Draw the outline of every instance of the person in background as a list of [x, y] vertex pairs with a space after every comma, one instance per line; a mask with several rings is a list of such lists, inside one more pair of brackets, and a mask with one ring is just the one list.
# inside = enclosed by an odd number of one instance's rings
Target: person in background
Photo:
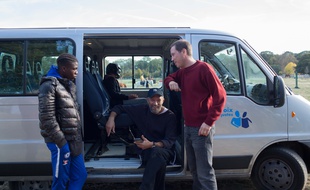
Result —
[[193, 189], [198, 190], [213, 190], [217, 189], [217, 184], [214, 169], [212, 165], [213, 150], [213, 138], [215, 131], [215, 122], [220, 116], [224, 108], [226, 101], [226, 92], [212, 67], [206, 63], [195, 59], [192, 56], [192, 46], [187, 40], [178, 40], [171, 45], [170, 51], [172, 60], [179, 70], [167, 76], [164, 81], [165, 86], [172, 91], [181, 92], [182, 107], [185, 125], [184, 132], [186, 143], [186, 152], [188, 160], [188, 165], [193, 177]]
[[140, 190], [165, 190], [165, 180], [166, 166], [172, 159], [174, 155], [173, 149], [177, 134], [176, 118], [173, 112], [163, 106], [164, 99], [162, 90], [155, 88], [151, 88], [148, 92], [147, 100], [148, 104], [130, 105], [118, 105], [113, 108], [106, 124], [106, 129], [108, 136], [112, 133], [115, 133], [115, 119], [118, 114], [126, 112], [133, 121], [141, 133], [141, 140], [134, 142], [141, 151], [142, 163], [141, 167], [145, 167], [142, 182], [140, 186]]
[[76, 98], [76, 87], [73, 81], [76, 77], [78, 73], [78, 62], [75, 56], [68, 54], [61, 54], [57, 60], [57, 66], [52, 65], [46, 76], [41, 78], [38, 98], [39, 100], [39, 115], [41, 134], [43, 136], [48, 148], [51, 152], [52, 167], [53, 175], [52, 190], [81, 190], [87, 177], [87, 173], [85, 168], [82, 151], [83, 151], [83, 146], [81, 130], [81, 123], [79, 113], [79, 107]]
[[131, 94], [127, 96], [127, 95], [121, 93], [120, 89], [120, 85], [117, 79], [120, 79], [121, 69], [118, 64], [112, 63], [111, 63], [107, 65], [106, 70], [106, 75], [105, 75], [103, 80], [102, 83], [107, 91], [110, 97], [110, 107], [112, 107], [116, 105], [122, 105], [124, 102], [124, 100], [129, 100], [138, 98], [138, 95], [136, 94]]
[[145, 85], [145, 79], [143, 75], [141, 75], [140, 78], [140, 85], [143, 86]]

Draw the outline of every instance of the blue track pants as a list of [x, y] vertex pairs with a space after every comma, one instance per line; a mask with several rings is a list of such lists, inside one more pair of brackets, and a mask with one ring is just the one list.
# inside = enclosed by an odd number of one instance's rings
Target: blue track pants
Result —
[[69, 146], [70, 145], [66, 144], [62, 147], [60, 148], [59, 149], [55, 143], [47, 143], [47, 146], [51, 152], [51, 156], [52, 164], [53, 175], [52, 190], [82, 190], [84, 184], [87, 177], [87, 174], [86, 169], [84, 163], [83, 155], [81, 154], [77, 156], [72, 157], [70, 154]]

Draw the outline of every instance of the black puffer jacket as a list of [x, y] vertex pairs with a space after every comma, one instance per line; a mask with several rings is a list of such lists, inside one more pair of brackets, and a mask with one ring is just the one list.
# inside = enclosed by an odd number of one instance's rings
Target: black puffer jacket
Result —
[[76, 101], [76, 88], [75, 84], [67, 79], [58, 78], [54, 77], [43, 77], [40, 82], [39, 97], [39, 115], [41, 134], [44, 138], [46, 143], [51, 142], [55, 143], [60, 148], [68, 142], [69, 144], [71, 155], [74, 156], [81, 154], [83, 145], [82, 147], [81, 125], [80, 118], [78, 110], [78, 105]]

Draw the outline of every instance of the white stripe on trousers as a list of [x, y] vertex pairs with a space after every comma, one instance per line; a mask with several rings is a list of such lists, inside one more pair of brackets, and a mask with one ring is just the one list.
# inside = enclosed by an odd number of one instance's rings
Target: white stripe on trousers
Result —
[[60, 150], [56, 145], [57, 149], [57, 160], [56, 164], [55, 177], [58, 178], [59, 170], [60, 155]]

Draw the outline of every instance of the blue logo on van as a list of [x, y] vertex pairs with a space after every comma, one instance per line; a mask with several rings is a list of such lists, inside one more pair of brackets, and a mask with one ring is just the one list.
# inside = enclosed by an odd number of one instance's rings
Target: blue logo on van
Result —
[[252, 122], [247, 116], [247, 112], [243, 112], [242, 117], [241, 119], [240, 114], [238, 110], [236, 111], [235, 112], [235, 117], [232, 118], [231, 123], [234, 126], [238, 128], [239, 127], [248, 128], [249, 126], [249, 122], [252, 123]]
[[246, 128], [248, 128], [252, 122], [247, 116], [247, 112], [243, 112], [242, 117], [240, 116], [240, 112], [238, 110], [234, 112], [232, 108], [226, 107], [226, 109], [225, 107], [221, 116], [222, 117], [232, 117], [231, 122], [231, 124], [237, 128], [241, 127]]

